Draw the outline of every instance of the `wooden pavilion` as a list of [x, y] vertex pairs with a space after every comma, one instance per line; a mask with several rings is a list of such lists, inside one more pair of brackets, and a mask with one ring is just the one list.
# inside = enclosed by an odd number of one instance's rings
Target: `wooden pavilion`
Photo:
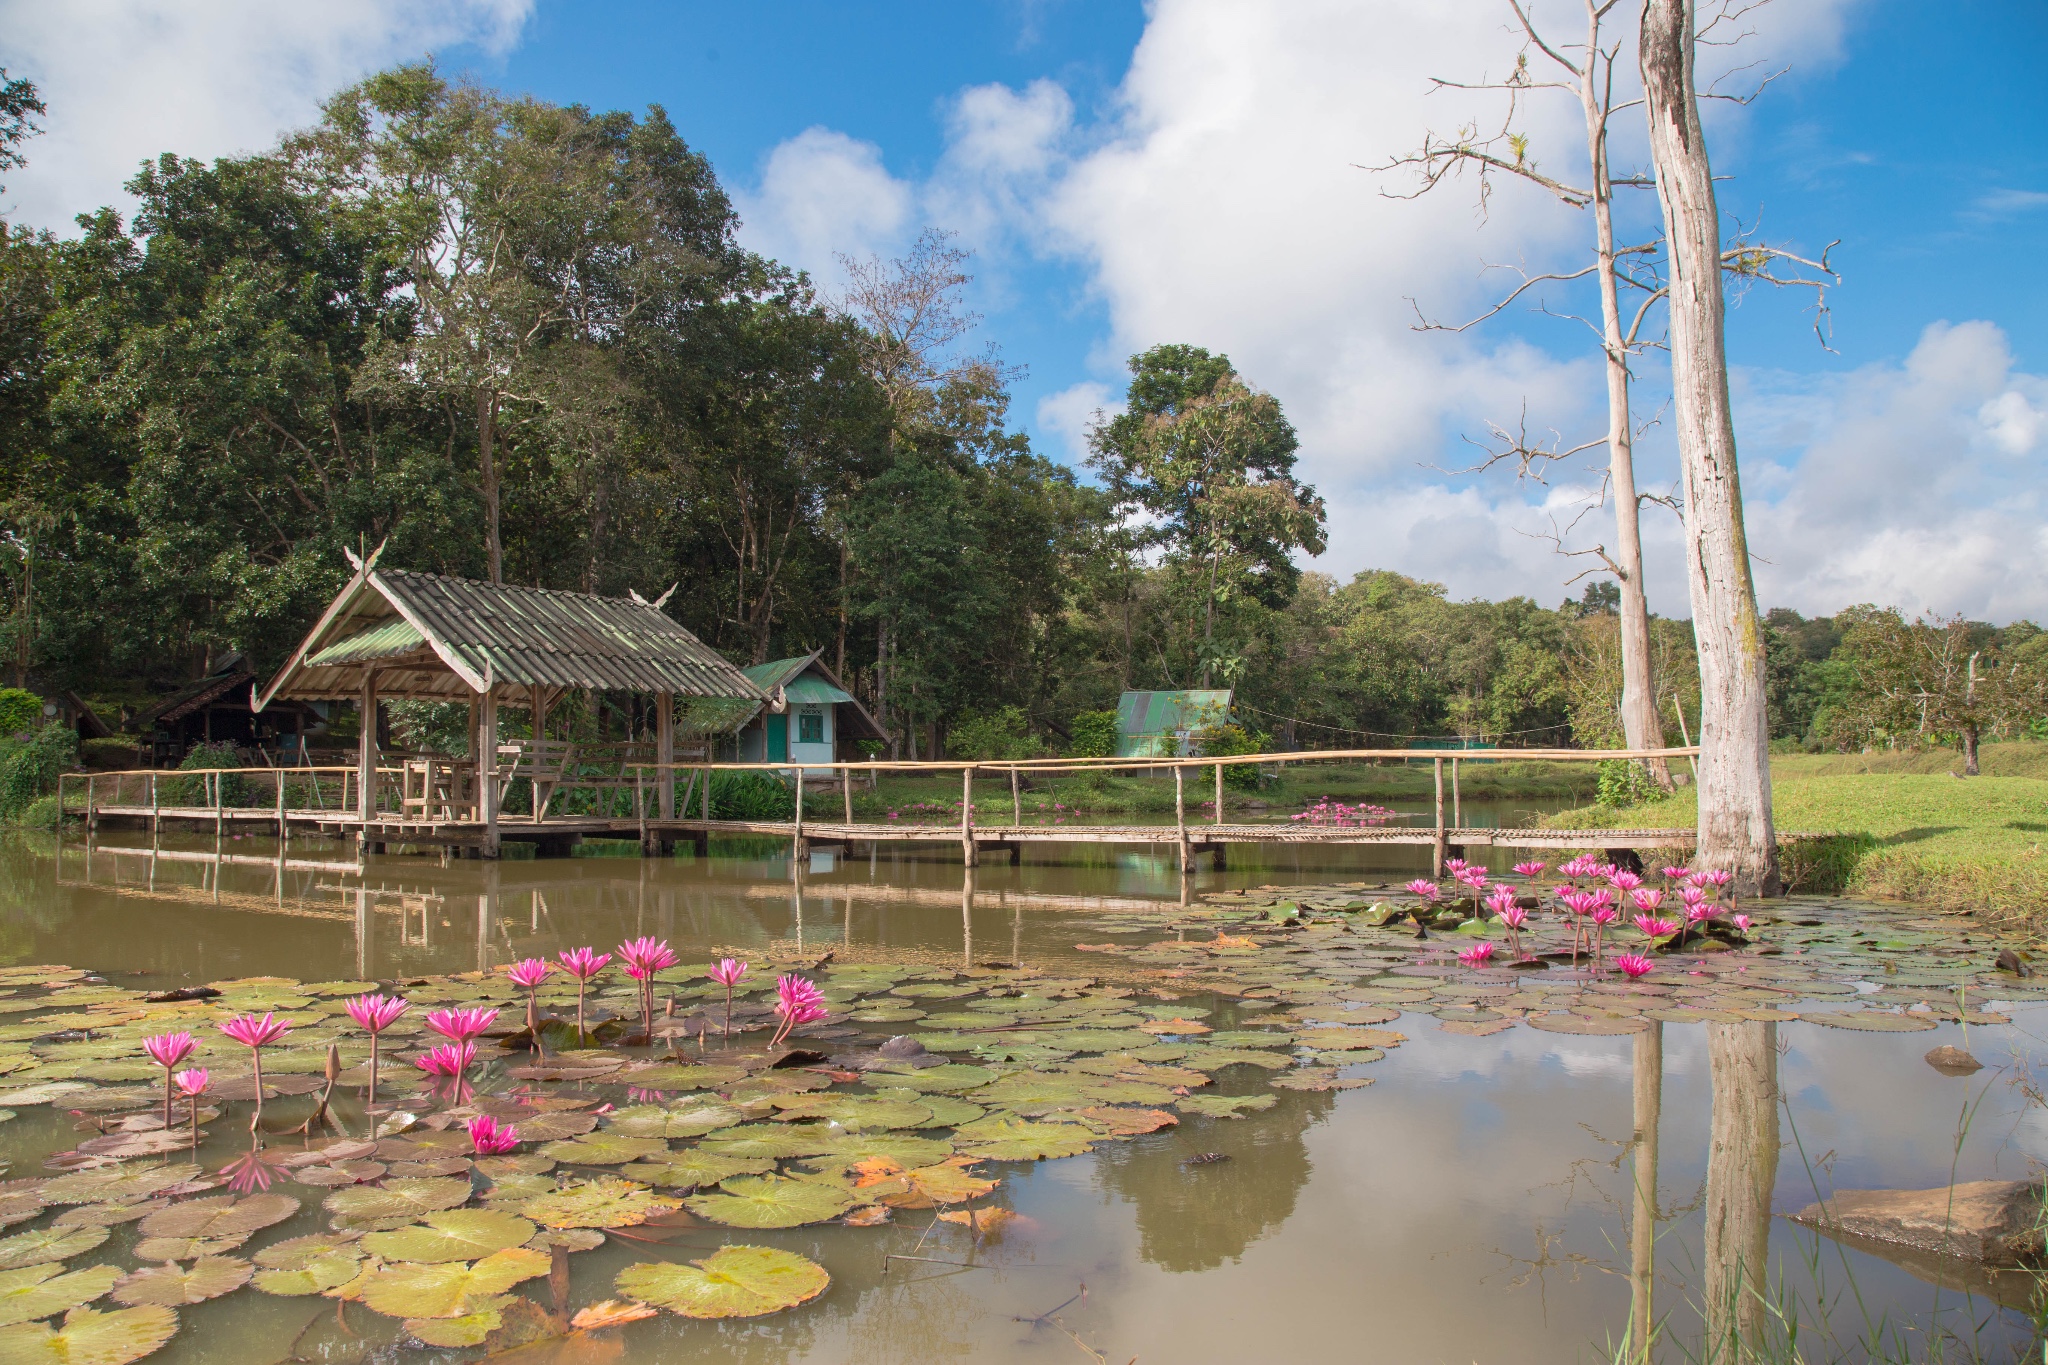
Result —
[[[513, 586], [377, 568], [377, 557], [349, 555], [357, 571], [265, 690], [251, 692], [256, 713], [277, 701], [354, 701], [361, 715], [354, 818], [359, 838], [374, 843], [380, 824], [473, 831], [486, 857], [496, 853], [504, 788], [515, 771], [535, 780], [534, 825], [545, 820], [548, 772], [544, 728], [547, 709], [571, 688], [605, 690], [653, 697], [656, 722], [655, 762], [675, 761], [675, 698], [709, 698], [758, 704], [767, 698], [744, 674], [662, 611], [667, 595], [655, 602]], [[380, 816], [375, 715], [385, 698], [469, 703], [469, 758], [417, 760], [404, 768], [395, 823]], [[531, 711], [534, 740], [501, 746], [498, 709], [507, 704]], [[664, 781], [659, 789], [660, 819], [674, 819], [674, 786]]]

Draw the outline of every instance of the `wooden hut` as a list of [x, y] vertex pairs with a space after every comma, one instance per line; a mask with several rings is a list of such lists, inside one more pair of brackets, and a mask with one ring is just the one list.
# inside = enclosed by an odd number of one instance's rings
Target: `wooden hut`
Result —
[[[374, 553], [366, 562], [349, 555], [358, 570], [253, 705], [258, 713], [277, 701], [353, 700], [361, 716], [355, 818], [366, 840], [378, 822], [376, 712], [381, 698], [467, 703], [471, 706], [469, 760], [424, 760], [419, 774], [406, 770], [398, 825], [481, 825], [479, 842], [488, 856], [498, 847], [502, 789], [513, 772], [536, 780], [535, 825], [544, 819], [551, 752], [539, 737], [514, 746], [499, 743], [498, 710], [505, 703], [531, 712], [534, 736], [543, 736], [546, 712], [568, 689], [579, 688], [652, 696], [656, 721], [656, 762], [674, 762], [675, 702], [679, 696], [759, 705], [765, 696], [745, 675], [662, 611], [666, 596], [656, 602], [485, 583], [427, 574], [378, 570]], [[659, 783], [662, 820], [674, 819], [674, 784]]]
[[[692, 732], [713, 742], [721, 756], [744, 763], [830, 764], [835, 761], [861, 761], [861, 741], [887, 742], [883, 728], [822, 661], [820, 650], [807, 654], [750, 666], [741, 670], [766, 700], [750, 703], [691, 703], [684, 722]], [[820, 769], [816, 776], [832, 777], [831, 769]]]

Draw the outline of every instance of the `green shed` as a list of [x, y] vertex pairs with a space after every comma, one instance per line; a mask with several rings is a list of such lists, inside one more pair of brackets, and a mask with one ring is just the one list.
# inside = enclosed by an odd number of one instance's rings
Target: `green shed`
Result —
[[1127, 691], [1119, 698], [1117, 757], [1176, 757], [1189, 755], [1189, 737], [1193, 732], [1230, 722], [1233, 691], [1226, 689], [1197, 689], [1172, 691]]

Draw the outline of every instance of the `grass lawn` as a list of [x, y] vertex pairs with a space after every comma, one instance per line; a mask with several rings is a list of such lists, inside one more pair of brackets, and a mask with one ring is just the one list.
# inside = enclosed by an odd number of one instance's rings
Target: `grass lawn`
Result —
[[[1905, 900], [1945, 909], [1967, 909], [2048, 924], [2048, 744], [2018, 742], [1984, 746], [1980, 778], [1960, 778], [1961, 756], [1951, 753], [1775, 756], [1772, 761], [1774, 819], [1781, 834], [1815, 833], [1841, 837], [1783, 848], [1786, 867], [1795, 889], [1844, 890], [1856, 895]], [[1569, 828], [1676, 826], [1696, 823], [1696, 793], [1687, 787], [1667, 799], [1624, 810], [1590, 806], [1560, 814], [1548, 823]]]

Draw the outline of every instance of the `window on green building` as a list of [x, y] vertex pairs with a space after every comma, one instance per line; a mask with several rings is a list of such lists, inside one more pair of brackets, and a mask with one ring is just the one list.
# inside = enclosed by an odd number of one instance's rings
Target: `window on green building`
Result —
[[825, 742], [823, 714], [818, 712], [806, 712], [799, 715], [799, 742], [809, 744], [821, 744]]

